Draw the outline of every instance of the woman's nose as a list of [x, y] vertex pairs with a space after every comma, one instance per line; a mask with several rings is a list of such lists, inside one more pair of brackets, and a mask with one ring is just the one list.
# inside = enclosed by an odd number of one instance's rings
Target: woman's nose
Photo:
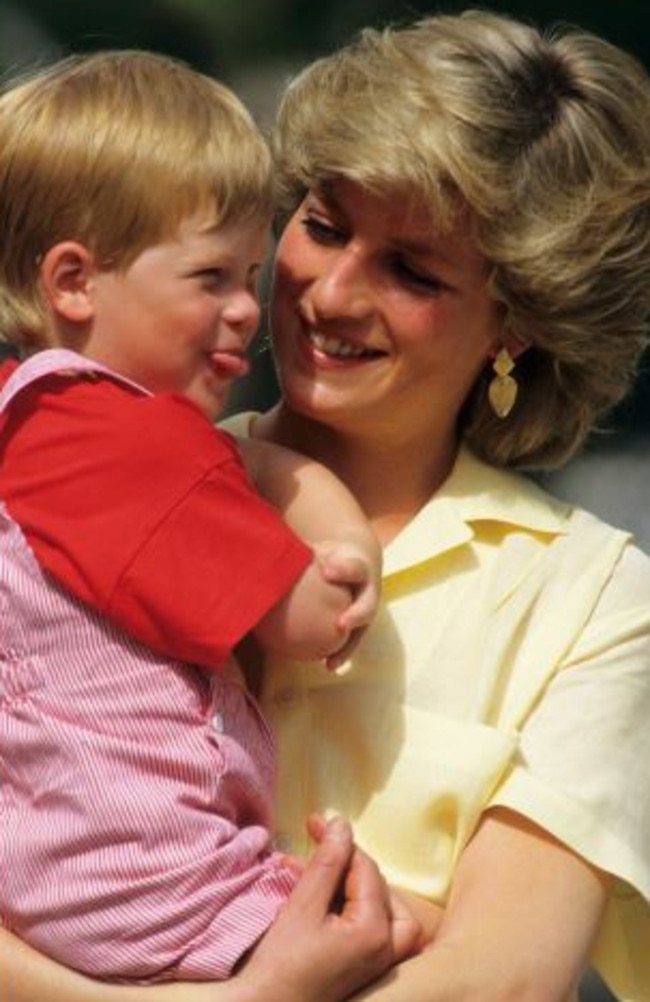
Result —
[[360, 319], [366, 317], [372, 306], [371, 288], [367, 272], [367, 266], [359, 252], [352, 248], [346, 248], [329, 258], [327, 265], [319, 276], [312, 284], [310, 290], [310, 297], [316, 317], [321, 319], [340, 318]]

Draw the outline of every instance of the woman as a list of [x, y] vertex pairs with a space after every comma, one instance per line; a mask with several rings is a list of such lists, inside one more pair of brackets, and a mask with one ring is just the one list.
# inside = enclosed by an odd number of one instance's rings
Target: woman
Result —
[[[364, 33], [357, 42], [306, 70], [288, 90], [280, 112], [276, 152], [288, 217], [278, 246], [272, 318], [282, 401], [265, 416], [244, 415], [233, 428], [296, 448], [328, 464], [356, 494], [385, 546], [384, 603], [377, 620], [339, 675], [317, 682], [297, 665], [267, 665], [260, 695], [278, 733], [281, 761], [279, 827], [289, 849], [299, 851], [307, 811], [335, 810], [351, 818], [358, 840], [393, 883], [442, 907], [443, 917], [432, 945], [352, 997], [377, 1002], [497, 1001], [568, 1002], [585, 967], [594, 962], [624, 999], [650, 1000], [650, 811], [647, 795], [650, 766], [650, 563], [622, 533], [549, 497], [511, 469], [549, 469], [568, 460], [597, 421], [628, 391], [643, 346], [650, 303], [650, 83], [633, 59], [592, 36], [574, 32], [553, 39], [501, 16], [470, 14], [432, 17], [403, 30]], [[92, 986], [56, 969], [62, 999], [242, 999], [237, 983], [141, 989]], [[16, 960], [12, 1002], [38, 997], [50, 967], [27, 954], [25, 972]], [[315, 915], [289, 905], [278, 925], [316, 944]], [[283, 993], [284, 956], [268, 948], [276, 928], [254, 956]]]

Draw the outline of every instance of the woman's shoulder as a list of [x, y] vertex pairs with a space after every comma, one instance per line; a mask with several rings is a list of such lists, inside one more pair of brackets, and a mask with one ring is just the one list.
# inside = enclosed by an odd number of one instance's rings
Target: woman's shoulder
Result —
[[618, 539], [626, 541], [630, 550], [635, 550], [637, 563], [650, 567], [650, 558], [635, 545], [633, 531], [591, 507], [588, 497], [569, 497], [557, 490], [553, 479], [545, 475], [494, 467], [478, 458], [467, 449], [463, 449], [449, 483], [456, 495], [480, 497], [485, 505], [502, 514], [505, 520], [516, 520], [519, 513], [526, 512], [529, 521], [548, 520], [549, 526], [554, 523], [560, 535], [569, 535], [575, 539]]
[[259, 417], [259, 413], [254, 411], [244, 411], [228, 416], [219, 422], [219, 427], [223, 430], [237, 437], [246, 438], [251, 436], [253, 427], [255, 420]]
[[515, 538], [517, 553], [523, 548], [533, 549], [539, 561], [539, 572], [557, 582], [561, 580], [567, 588], [581, 587], [580, 581], [601, 579], [610, 582], [610, 590], [628, 602], [633, 595], [642, 595], [650, 602], [650, 557], [637, 546], [631, 532], [612, 523], [581, 504], [565, 500], [546, 488], [543, 478], [490, 466], [464, 450], [450, 479], [447, 490], [467, 518], [499, 523], [502, 527], [505, 550], [510, 557], [512, 546], [504, 541]]

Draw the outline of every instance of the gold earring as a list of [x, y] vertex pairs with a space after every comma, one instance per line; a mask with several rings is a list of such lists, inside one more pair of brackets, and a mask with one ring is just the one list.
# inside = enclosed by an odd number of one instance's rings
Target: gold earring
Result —
[[506, 418], [513, 409], [518, 394], [518, 385], [514, 377], [510, 374], [514, 368], [515, 363], [507, 349], [503, 346], [494, 359], [493, 366], [495, 375], [488, 386], [488, 397], [494, 413], [500, 418]]

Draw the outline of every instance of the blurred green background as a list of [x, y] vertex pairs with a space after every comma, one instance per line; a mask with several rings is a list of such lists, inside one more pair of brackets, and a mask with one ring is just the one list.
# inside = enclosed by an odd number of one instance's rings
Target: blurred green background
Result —
[[[58, 0], [0, 0], [0, 67], [9, 68], [49, 56], [52, 52], [113, 47], [146, 47], [177, 55], [243, 89], [263, 115], [272, 110], [274, 98], [284, 75], [307, 60], [341, 43], [364, 25], [406, 20], [439, 9], [453, 11], [468, 6], [468, 2], [453, 0], [437, 4], [421, 0]], [[573, 22], [606, 35], [609, 39], [630, 49], [650, 66], [650, 6], [646, 0], [622, 0], [617, 4], [600, 0], [512, 0], [508, 3], [498, 0], [486, 5], [544, 24], [559, 21]]]
[[[88, 49], [109, 45], [150, 47], [184, 56], [207, 70], [236, 78], [245, 64], [294, 60], [299, 62], [335, 45], [364, 24], [401, 20], [441, 7], [447, 10], [459, 9], [468, 3], [433, 4], [424, 0], [267, 0], [58, 0], [10, 0], [1, 3], [4, 57], [13, 59], [17, 51], [10, 44], [20, 40], [14, 32], [22, 32], [25, 44], [31, 23], [34, 40], [40, 35], [65, 48]], [[650, 11], [646, 0], [624, 0], [617, 4], [584, 0], [512, 0], [506, 4], [497, 1], [490, 6], [538, 21], [568, 20], [606, 34], [612, 40], [628, 46], [644, 58], [650, 51]]]

